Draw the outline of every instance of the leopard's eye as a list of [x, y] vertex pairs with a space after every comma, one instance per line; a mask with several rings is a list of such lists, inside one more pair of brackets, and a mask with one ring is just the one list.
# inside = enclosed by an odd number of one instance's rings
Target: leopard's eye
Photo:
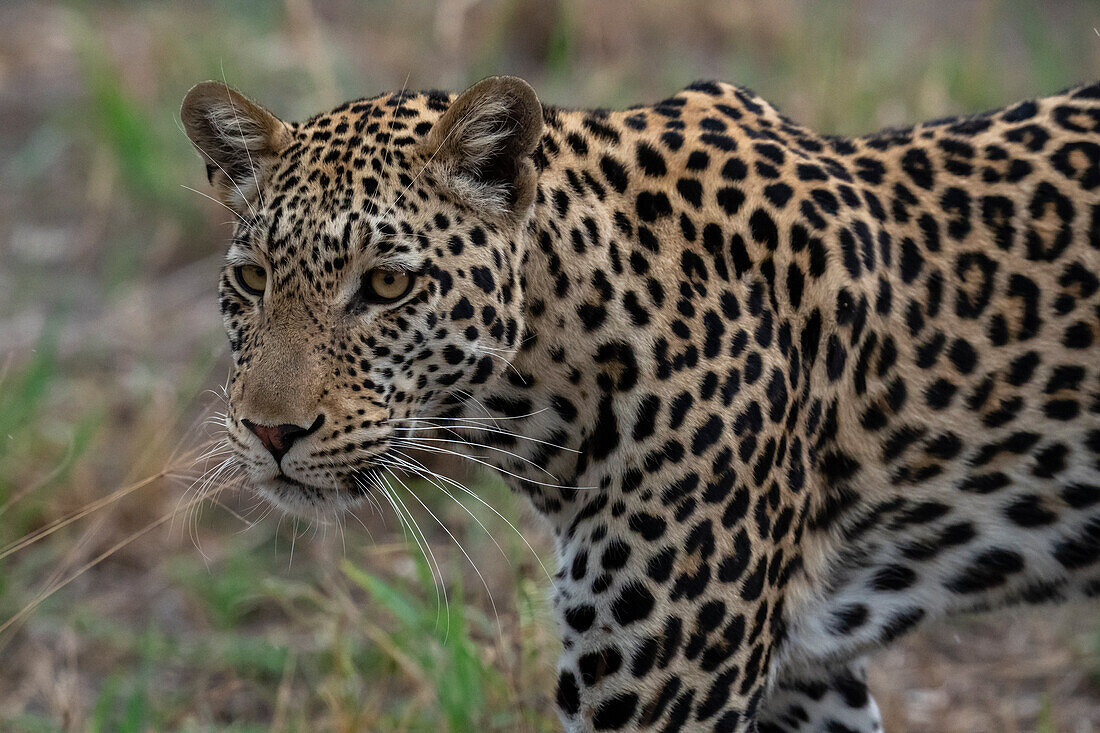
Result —
[[367, 302], [382, 303], [392, 302], [404, 296], [411, 290], [414, 280], [413, 273], [402, 271], [376, 268], [367, 273], [363, 280], [361, 294]]
[[234, 268], [235, 277], [238, 283], [243, 290], [250, 295], [261, 296], [264, 294], [267, 281], [267, 274], [265, 269], [257, 265], [241, 265]]

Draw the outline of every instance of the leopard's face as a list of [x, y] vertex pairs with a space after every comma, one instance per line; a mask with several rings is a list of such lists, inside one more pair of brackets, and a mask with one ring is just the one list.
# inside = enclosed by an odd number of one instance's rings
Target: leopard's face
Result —
[[[234, 161], [213, 161], [215, 186], [223, 175], [227, 202], [237, 204], [241, 218], [219, 280], [220, 307], [234, 357], [224, 427], [249, 479], [261, 494], [285, 510], [321, 517], [344, 508], [375, 490], [380, 476], [409, 466], [405, 451], [433, 417], [472, 399], [503, 372], [517, 348], [522, 327], [519, 235], [530, 209], [534, 182], [529, 156], [533, 144], [525, 140], [517, 153], [508, 153], [495, 118], [473, 130], [469, 119], [481, 113], [514, 117], [514, 104], [538, 105], [527, 89], [487, 89], [471, 103], [430, 96], [390, 96], [350, 105], [296, 126], [268, 120], [279, 138], [271, 151], [247, 151], [251, 190], [232, 176]], [[496, 133], [491, 151], [479, 151], [472, 136]], [[206, 152], [226, 143], [200, 137], [195, 145]], [[457, 118], [439, 112], [449, 108], [465, 114]], [[234, 99], [238, 116], [247, 102]], [[530, 133], [506, 126], [506, 134]], [[217, 120], [207, 108], [203, 120]]]
[[[226, 426], [254, 484], [269, 498], [286, 508], [337, 506], [370, 489], [369, 470], [384, 470], [402, 461], [400, 455], [386, 455], [419, 425], [412, 419], [437, 414], [451, 396], [471, 395], [496, 376], [512, 356], [521, 324], [514, 248], [479, 220], [436, 205], [431, 221], [401, 226], [358, 218], [348, 211], [327, 213], [300, 227], [283, 227], [277, 220], [267, 231], [233, 243], [219, 287], [224, 322], [234, 353]], [[307, 431], [284, 447], [269, 451], [254, 427], [290, 424]]]

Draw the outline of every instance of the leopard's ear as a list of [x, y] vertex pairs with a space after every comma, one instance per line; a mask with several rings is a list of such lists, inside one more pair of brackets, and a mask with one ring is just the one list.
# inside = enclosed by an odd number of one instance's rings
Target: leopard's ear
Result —
[[438, 178], [467, 202], [487, 212], [518, 220], [527, 214], [535, 198], [536, 174], [531, 157], [543, 133], [542, 107], [532, 87], [517, 76], [495, 76], [478, 82], [459, 95], [434, 125], [426, 140], [424, 152]]
[[259, 189], [277, 156], [291, 142], [291, 134], [287, 125], [266, 109], [220, 82], [208, 81], [194, 86], [184, 98], [180, 113], [187, 135], [206, 163], [207, 175], [220, 200], [239, 214], [246, 215], [257, 197]]

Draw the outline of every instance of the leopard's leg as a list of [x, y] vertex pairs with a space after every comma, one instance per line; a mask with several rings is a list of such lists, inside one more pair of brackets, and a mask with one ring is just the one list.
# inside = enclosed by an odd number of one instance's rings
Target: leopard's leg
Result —
[[864, 733], [881, 732], [883, 728], [879, 710], [867, 687], [865, 660], [859, 659], [850, 662], [793, 673], [780, 677], [763, 700], [758, 727], [758, 733]]

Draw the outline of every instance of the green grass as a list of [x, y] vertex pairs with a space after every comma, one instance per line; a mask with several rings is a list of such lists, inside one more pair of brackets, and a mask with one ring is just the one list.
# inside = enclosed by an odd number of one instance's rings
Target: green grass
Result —
[[[286, 527], [259, 526], [221, 549], [220, 559], [197, 563], [198, 548], [172, 554], [160, 573], [146, 573], [167, 585], [191, 613], [187, 629], [165, 629], [154, 619], [103, 614], [101, 596], [76, 594], [66, 603], [49, 603], [34, 618], [36, 632], [54, 635], [70, 628], [90, 653], [105, 661], [110, 673], [100, 682], [86, 722], [86, 730], [183, 730], [191, 716], [193, 701], [221, 685], [237, 690], [244, 703], [231, 721], [207, 721], [202, 730], [259, 730], [283, 704], [283, 730], [305, 730], [319, 720], [337, 730], [469, 731], [474, 730], [555, 730], [555, 718], [528, 688], [545, 691], [552, 668], [544, 657], [552, 638], [537, 584], [516, 579], [519, 590], [497, 618], [480, 586], [471, 599], [464, 586], [461, 554], [439, 545], [432, 550], [448, 583], [444, 599], [426, 559], [411, 547], [388, 547], [379, 565], [362, 533], [349, 538], [368, 551], [357, 561], [342, 558], [318, 577], [318, 561], [307, 554], [308, 531], [294, 538], [300, 545], [292, 565]], [[11, 723], [19, 730], [51, 730], [51, 719], [28, 714]], [[486, 519], [505, 550], [519, 566], [524, 550]], [[483, 558], [491, 543], [476, 549], [470, 536], [459, 535], [471, 552]], [[519, 652], [516, 661], [501, 666], [500, 658], [510, 648]], [[280, 690], [289, 690], [296, 704], [280, 703]], [[485, 495], [496, 500], [508, 496], [493, 487]], [[229, 518], [214, 516], [206, 521], [223, 526]]]
[[[386, 635], [392, 648], [391, 659], [396, 663], [406, 660], [414, 665], [416, 672], [435, 693], [438, 715], [445, 721], [448, 730], [457, 733], [482, 727], [488, 720], [487, 699], [505, 686], [500, 673], [483, 663], [480, 657], [480, 647], [470, 637], [461, 586], [452, 587], [442, 612], [437, 603], [426, 602], [423, 596], [436, 588], [425, 559], [421, 556], [416, 566], [419, 586], [402, 587], [370, 574], [346, 561], [342, 570], [368, 593], [368, 600], [388, 613], [397, 627]], [[418, 712], [410, 710], [407, 714], [414, 715]]]
[[[5, 546], [21, 537], [41, 523], [55, 493], [71, 476], [71, 470], [88, 448], [100, 420], [94, 410], [68, 415], [62, 420], [46, 412], [48, 396], [62, 381], [56, 354], [56, 331], [49, 326], [41, 337], [28, 362], [19, 369], [0, 378], [0, 545]], [[0, 572], [0, 598], [6, 577]]]

